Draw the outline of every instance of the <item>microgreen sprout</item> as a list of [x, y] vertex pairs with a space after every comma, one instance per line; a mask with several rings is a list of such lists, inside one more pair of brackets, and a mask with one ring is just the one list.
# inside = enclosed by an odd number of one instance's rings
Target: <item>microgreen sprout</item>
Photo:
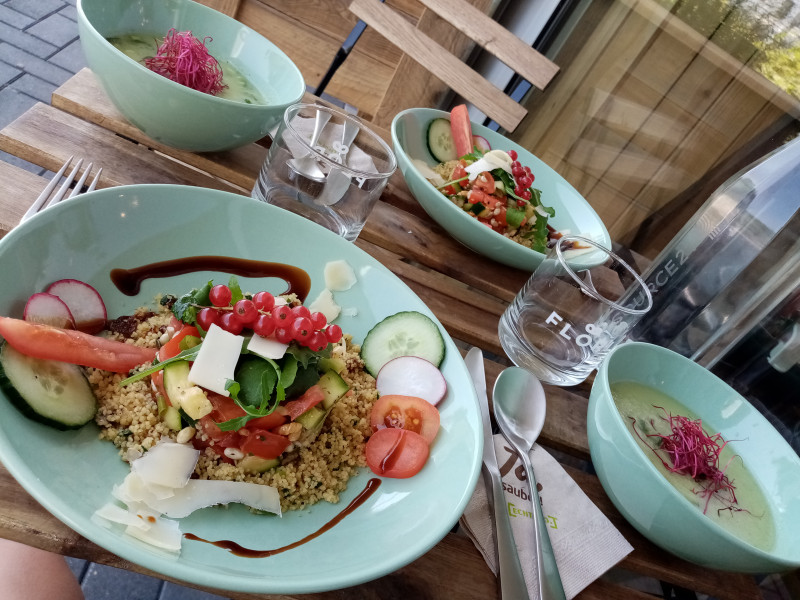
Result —
[[171, 80], [201, 92], [217, 95], [226, 87], [222, 81], [223, 75], [222, 70], [218, 62], [208, 51], [205, 43], [212, 40], [209, 36], [201, 40], [195, 37], [190, 31], [179, 32], [172, 27], [158, 48], [156, 56], [145, 59], [145, 67]]
[[[668, 471], [691, 477], [701, 488], [693, 491], [705, 500], [704, 514], [707, 512], [710, 500], [716, 495], [726, 506], [723, 510], [737, 511], [742, 509], [734, 506], [737, 502], [734, 485], [725, 473], [733, 457], [720, 469], [720, 454], [727, 443], [719, 433], [710, 435], [704, 430], [700, 419], [692, 420], [684, 416], [670, 414], [662, 407], [654, 407], [662, 410], [665, 414], [659, 418], [667, 424], [671, 434], [650, 433], [643, 435], [637, 430], [635, 418], [631, 417], [633, 431], [641, 441], [649, 447]], [[652, 446], [646, 438], [657, 438], [656, 444]], [[652, 430], [657, 430], [655, 422], [651, 421]]]

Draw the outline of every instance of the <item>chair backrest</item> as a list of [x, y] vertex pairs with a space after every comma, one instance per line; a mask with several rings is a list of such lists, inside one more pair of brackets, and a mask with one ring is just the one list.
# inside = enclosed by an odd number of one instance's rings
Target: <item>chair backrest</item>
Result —
[[403, 109], [416, 106], [435, 106], [441, 99], [425, 92], [426, 83], [413, 75], [422, 68], [480, 110], [508, 131], [514, 131], [527, 113], [526, 109], [508, 96], [424, 31], [428, 13], [433, 13], [446, 20], [456, 29], [496, 57], [538, 89], [544, 89], [558, 71], [557, 66], [488, 16], [464, 0], [419, 0], [427, 8], [415, 27], [395, 10], [377, 0], [352, 0], [349, 8], [355, 15], [401, 50], [404, 54], [372, 120], [379, 125], [387, 127], [396, 113]]

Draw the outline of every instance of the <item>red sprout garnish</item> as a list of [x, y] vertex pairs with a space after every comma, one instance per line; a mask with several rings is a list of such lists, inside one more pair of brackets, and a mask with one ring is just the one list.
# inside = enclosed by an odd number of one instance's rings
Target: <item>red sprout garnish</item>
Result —
[[[693, 420], [683, 416], [670, 414], [662, 407], [655, 406], [663, 411], [665, 416], [659, 417], [670, 426], [671, 434], [663, 435], [658, 433], [646, 434], [647, 439], [652, 437], [660, 439], [656, 447], [652, 446], [636, 429], [636, 419], [631, 417], [633, 430], [639, 439], [649, 447], [669, 471], [688, 476], [700, 484], [702, 489], [693, 491], [705, 499], [704, 515], [711, 499], [715, 495], [728, 506], [722, 510], [738, 511], [743, 509], [732, 506], [737, 503], [733, 484], [725, 473], [730, 461], [720, 470], [718, 457], [727, 443], [719, 433], [710, 435], [703, 430], [701, 419]], [[651, 420], [651, 425], [655, 430], [655, 425]], [[665, 453], [667, 459], [659, 453]]]
[[147, 68], [173, 81], [201, 92], [217, 95], [226, 87], [222, 82], [223, 75], [219, 63], [208, 51], [205, 44], [213, 38], [207, 37], [202, 40], [195, 37], [190, 31], [179, 32], [172, 27], [158, 48], [156, 56], [146, 58], [144, 63]]

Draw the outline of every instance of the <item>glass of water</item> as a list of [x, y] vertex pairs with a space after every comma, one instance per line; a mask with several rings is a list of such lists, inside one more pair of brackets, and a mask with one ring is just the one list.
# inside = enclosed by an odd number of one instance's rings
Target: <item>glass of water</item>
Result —
[[335, 232], [349, 241], [354, 241], [361, 231], [367, 218], [396, 167], [396, 159], [390, 147], [357, 116], [323, 105], [311, 104], [296, 104], [288, 108], [277, 131], [252, 193], [253, 198], [275, 205], [305, 217]]
[[[516, 365], [532, 372], [543, 382], [555, 385], [570, 386], [583, 382], [612, 348], [624, 341], [633, 325], [652, 307], [652, 298], [647, 286], [635, 269], [613, 252], [594, 241], [578, 236], [567, 235], [560, 238], [520, 291], [501, 317], [499, 328], [500, 341], [507, 355]], [[598, 264], [602, 261], [601, 266], [580, 270], [580, 263]], [[591, 261], [587, 261], [587, 253], [591, 253]]]

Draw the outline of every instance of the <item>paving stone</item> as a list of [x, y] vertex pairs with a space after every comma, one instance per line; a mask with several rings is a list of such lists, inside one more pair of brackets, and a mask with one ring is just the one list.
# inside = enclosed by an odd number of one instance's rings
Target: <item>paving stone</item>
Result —
[[56, 85], [61, 85], [72, 75], [69, 71], [50, 63], [2, 41], [0, 41], [0, 54], [5, 62], [17, 68], [25, 71], [52, 83]]
[[80, 583], [82, 581], [85, 574], [88, 570], [90, 564], [87, 560], [70, 557], [65, 557], [67, 564], [72, 572]]
[[26, 73], [16, 80], [10, 87], [41, 102], [49, 104], [51, 100], [52, 93], [56, 86], [39, 78]]
[[[20, 30], [4, 23], [0, 23], [0, 40], [25, 52], [43, 59], [48, 57], [57, 50], [56, 46], [40, 38]], [[6, 52], [0, 52], [0, 55], [6, 60]]]
[[178, 585], [170, 582], [166, 582], [157, 600], [227, 600], [227, 597], [217, 595], [196, 589]]
[[51, 57], [48, 62], [59, 66], [72, 73], [76, 73], [81, 69], [87, 66], [84, 54], [79, 40], [77, 39]]
[[72, 21], [77, 23], [77, 11], [74, 5], [67, 4], [57, 13]]
[[3, 87], [7, 85], [13, 80], [17, 79], [23, 73], [21, 70], [14, 67], [4, 62], [0, 61], [0, 87]]
[[108, 566], [91, 563], [85, 575], [81, 586], [85, 596], [86, 600], [146, 600], [157, 599], [164, 581], [144, 575]]
[[67, 18], [59, 13], [55, 13], [45, 18], [28, 28], [26, 32], [57, 47], [62, 47], [78, 37], [78, 31], [76, 22]]
[[8, 0], [5, 4], [6, 6], [31, 17], [37, 20], [62, 8], [65, 3], [61, 0]]
[[18, 29], [23, 29], [34, 23], [36, 21], [29, 16], [15, 10], [4, 5], [0, 5], [0, 21]]
[[36, 103], [35, 99], [11, 87], [5, 87], [0, 92], [0, 105], [3, 109], [0, 113], [0, 128], [4, 127], [13, 121], [29, 109]]

